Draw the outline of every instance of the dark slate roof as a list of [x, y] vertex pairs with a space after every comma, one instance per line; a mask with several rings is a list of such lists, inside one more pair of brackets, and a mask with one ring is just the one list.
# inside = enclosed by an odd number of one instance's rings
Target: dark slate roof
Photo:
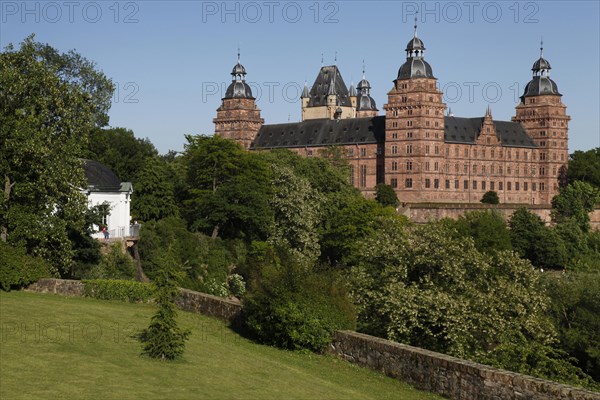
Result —
[[[471, 118], [444, 116], [445, 132], [445, 142], [457, 143], [474, 144], [480, 133], [484, 118], [483, 117]], [[498, 121], [494, 120], [493, 122], [498, 136], [503, 146], [516, 147], [537, 147], [531, 138], [526, 132], [520, 123], [508, 121]]]
[[121, 182], [117, 176], [108, 168], [104, 165], [96, 161], [88, 160], [84, 160], [84, 171], [88, 185], [88, 189], [96, 191], [119, 191], [121, 187]]
[[352, 106], [348, 90], [341, 75], [337, 66], [323, 66], [320, 70], [318, 75], [310, 91], [310, 97], [308, 105], [310, 107], [327, 105], [327, 95], [332, 91], [338, 96], [338, 105], [351, 107]]
[[253, 149], [262, 149], [311, 146], [379, 143], [385, 141], [385, 115], [376, 117], [339, 119], [341, 120], [321, 119], [306, 120], [302, 122], [271, 125], [263, 125], [251, 147]]
[[534, 76], [530, 82], [525, 86], [523, 97], [527, 96], [550, 95], [561, 95], [558, 90], [556, 83], [551, 79], [547, 76]]
[[397, 79], [402, 80], [414, 78], [434, 78], [430, 64], [426, 62], [423, 58], [419, 57], [408, 57], [406, 62], [399, 68]]

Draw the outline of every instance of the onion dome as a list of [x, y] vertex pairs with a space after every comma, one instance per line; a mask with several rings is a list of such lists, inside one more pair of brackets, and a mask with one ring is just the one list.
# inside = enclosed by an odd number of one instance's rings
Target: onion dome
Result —
[[533, 74], [532, 80], [526, 85], [521, 99], [523, 102], [525, 97], [544, 95], [561, 95], [558, 90], [557, 84], [549, 77], [550, 64], [543, 56], [543, 41], [540, 50], [540, 58], [534, 63], [532, 68]]
[[423, 41], [417, 37], [417, 32], [416, 17], [415, 19], [414, 34], [412, 39], [408, 43], [405, 51], [407, 58], [405, 63], [400, 68], [398, 72], [397, 80], [403, 80], [415, 78], [434, 78], [431, 66], [424, 59], [424, 53], [425, 47]]
[[245, 98], [254, 99], [252, 93], [250, 86], [245, 82], [246, 71], [244, 66], [240, 63], [240, 54], [238, 49], [238, 57], [237, 64], [233, 68], [231, 73], [232, 77], [232, 82], [227, 89], [224, 98]]
[[357, 111], [369, 111], [373, 110], [377, 111], [375, 100], [370, 96], [370, 92], [371, 86], [369, 82], [365, 77], [365, 73], [364, 64], [363, 65], [363, 79], [359, 83], [357, 87], [358, 88]]

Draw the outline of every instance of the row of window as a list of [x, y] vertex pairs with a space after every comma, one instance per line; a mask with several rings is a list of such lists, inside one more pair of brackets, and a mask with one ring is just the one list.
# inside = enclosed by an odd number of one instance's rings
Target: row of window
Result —
[[[480, 181], [474, 180], [470, 182], [469, 180], [464, 180], [462, 188], [466, 190], [470, 188], [474, 190], [488, 190], [495, 191], [493, 190], [504, 191], [504, 182], [501, 181], [497, 182], [497, 187], [495, 181]], [[519, 190], [528, 191], [531, 187], [531, 191], [538, 191], [538, 186], [537, 182], [532, 182], [530, 186], [528, 182], [514, 182], [510, 182], [506, 182], [506, 190], [509, 191], [521, 191]], [[424, 188], [429, 189], [440, 189], [440, 179], [424, 179]], [[455, 189], [459, 189], [461, 188], [459, 180], [445, 180], [445, 189], [451, 189], [451, 185]], [[405, 188], [413, 188], [413, 178], [405, 178]], [[391, 188], [398, 188], [398, 178], [391, 178], [390, 182]], [[539, 191], [545, 191], [545, 182], [539, 182]]]
[[[433, 152], [431, 154], [432, 146], [428, 145], [425, 145], [425, 155], [440, 155], [440, 146], [433, 146]], [[485, 148], [480, 151], [473, 149], [472, 154], [473, 158], [479, 158], [486, 159], [488, 154]], [[503, 159], [504, 154], [503, 150], [495, 151], [495, 149], [491, 149], [489, 154], [491, 159], [495, 159], [497, 154], [499, 159]], [[416, 147], [412, 144], [407, 144], [405, 148], [405, 154], [414, 154]], [[390, 151], [392, 155], [399, 155], [399, 145], [392, 145]], [[548, 153], [542, 152], [538, 155], [541, 161], [550, 160]], [[523, 160], [528, 161], [530, 152], [523, 152]], [[513, 155], [512, 150], [507, 150], [507, 159], [511, 160]], [[556, 161], [558, 157], [556, 152], [550, 153], [552, 160]], [[515, 159], [519, 161], [521, 153], [518, 151], [515, 152]], [[560, 160], [565, 162], [565, 156], [564, 152], [560, 152]], [[469, 150], [464, 148], [464, 157], [469, 158]], [[531, 158], [534, 162], [536, 159], [536, 152], [531, 152]], [[459, 148], [455, 147], [454, 154], [457, 158], [459, 155]], [[449, 149], [448, 146], [445, 150], [445, 155], [449, 157]], [[406, 134], [412, 134], [410, 131]]]
[[[504, 168], [501, 166], [490, 166], [482, 165], [480, 169], [477, 165], [472, 165], [472, 174], [485, 175], [504, 175]], [[535, 176], [538, 171], [540, 176], [546, 176], [546, 167], [542, 166], [542, 167], [531, 166], [530, 170], [524, 168], [524, 174], [527, 175]], [[439, 172], [440, 162], [433, 162], [426, 161], [424, 167], [426, 171], [430, 171]], [[410, 160], [405, 162], [405, 171], [413, 171], [416, 163]], [[399, 170], [399, 163], [396, 161], [391, 161], [391, 171], [395, 172]], [[469, 174], [469, 166], [464, 163], [462, 170], [463, 174]], [[521, 171], [520, 166], [516, 166], [514, 170], [516, 176], [521, 176]], [[455, 163], [454, 168], [454, 173], [459, 174], [460, 172], [459, 163]], [[444, 166], [444, 173], [450, 173], [450, 164], [446, 163]], [[512, 175], [513, 171], [512, 167], [508, 166], [506, 169], [506, 175]], [[556, 165], [552, 170], [552, 175], [556, 176], [558, 171]]]

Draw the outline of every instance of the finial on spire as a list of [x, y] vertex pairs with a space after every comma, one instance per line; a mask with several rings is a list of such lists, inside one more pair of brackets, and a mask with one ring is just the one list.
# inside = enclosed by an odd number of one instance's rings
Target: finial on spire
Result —
[[362, 79], [365, 79], [365, 62], [363, 58], [362, 65]]
[[418, 11], [415, 12], [414, 27], [414, 37], [417, 37], [417, 22], [418, 18], [417, 17]]
[[543, 56], [543, 37], [541, 37], [540, 46], [540, 58], [544, 57]]
[[239, 64], [240, 62], [240, 46], [238, 42], [237, 53], [237, 60]]
[[323, 67], [324, 63], [324, 53], [321, 53], [321, 67]]
[[338, 66], [337, 65], [337, 50], [335, 53], [334, 61], [334, 65]]

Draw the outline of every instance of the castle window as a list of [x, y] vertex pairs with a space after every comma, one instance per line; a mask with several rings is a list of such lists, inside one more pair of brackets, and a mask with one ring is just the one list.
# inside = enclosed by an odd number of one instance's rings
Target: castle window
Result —
[[455, 173], [458, 174], [459, 170], [459, 164], [457, 163], [455, 163]]
[[426, 121], [426, 126], [429, 127], [430, 125], [430, 121]]
[[556, 153], [552, 153], [552, 158], [555, 162], [557, 158], [556, 156]]
[[509, 165], [507, 168], [507, 175], [510, 175], [512, 171], [512, 169]]
[[540, 191], [545, 191], [545, 184], [542, 182], [540, 182], [539, 187]]
[[516, 159], [518, 160], [520, 158], [520, 154], [519, 151], [516, 151]]
[[439, 126], [439, 122], [437, 120], [435, 123], [435, 127], [438, 127]]
[[[487, 127], [486, 130], [487, 133], [490, 133], [490, 127]], [[491, 138], [488, 138], [488, 145], [489, 143], [489, 139]]]
[[465, 149], [464, 152], [464, 157], [468, 157], [468, 149]]
[[445, 187], [446, 189], [450, 189], [450, 180], [446, 180], [445, 183]]
[[515, 182], [515, 191], [519, 191], [520, 189], [520, 182]]
[[512, 186], [510, 181], [508, 182], [507, 183], [507, 191], [511, 191]]
[[406, 96], [402, 96], [402, 102], [407, 102], [408, 98]]
[[560, 158], [561, 161], [564, 161], [564, 155], [565, 154], [561, 153]]
[[426, 155], [429, 155], [430, 150], [430, 146], [428, 145], [426, 145], [425, 150]]
[[412, 171], [413, 169], [413, 162], [411, 161], [407, 161], [406, 164], [406, 170], [408, 171]]
[[486, 149], [482, 150], [482, 158], [484, 158], [485, 160], [486, 156], [486, 150], [484, 150]]
[[484, 164], [482, 167], [482, 174], [485, 175], [486, 173], [486, 167]]
[[540, 160], [546, 160], [546, 153], [540, 153]]
[[473, 174], [476, 174], [477, 172], [477, 165], [473, 165], [472, 170]]
[[354, 155], [354, 148], [349, 148], [348, 151], [348, 156], [353, 157]]
[[413, 121], [409, 121], [411, 120], [407, 121], [407, 126], [412, 127], [413, 125]]
[[492, 149], [491, 152], [491, 158], [493, 159], [495, 156], [495, 150]]
[[528, 183], [526, 182], [524, 182], [523, 186], [523, 190], [526, 191], [528, 190]]
[[434, 152], [437, 156], [439, 153], [439, 146], [435, 146], [435, 150]]
[[430, 170], [430, 164], [428, 160], [425, 164], [425, 170], [428, 171]]
[[437, 189], [439, 188], [439, 179], [434, 179], [434, 188]]
[[392, 138], [395, 139], [399, 138], [398, 137], [398, 133], [397, 132], [393, 132], [392, 134]]
[[512, 154], [511, 150], [508, 150], [507, 154], [507, 158], [510, 159], [512, 159]]
[[360, 168], [360, 187], [366, 187], [367, 168], [367, 166], [365, 165], [361, 165]]
[[412, 115], [413, 114], [413, 110], [408, 110], [408, 115]]
[[553, 176], [556, 176], [557, 174], [557, 168], [555, 167], [553, 167]]
[[405, 181], [405, 187], [408, 188], [412, 188], [413, 184], [413, 182], [412, 178], [406, 178]]
[[486, 183], [487, 182], [483, 181], [481, 183], [481, 190], [485, 191], [486, 189]]
[[473, 181], [472, 182], [472, 187], [475, 191], [477, 188], [477, 181], [475, 180]]
[[398, 152], [398, 147], [395, 145], [394, 144], [391, 148], [391, 153], [393, 154], [397, 154]]
[[528, 152], [524, 152], [524, 159], [527, 160], [528, 160], [529, 156], [529, 153]]
[[431, 187], [431, 183], [430, 179], [426, 178], [428, 179], [425, 179], [425, 188], [429, 188]]
[[307, 150], [307, 154], [308, 156], [312, 156], [313, 154], [313, 150]]
[[532, 191], [536, 191], [537, 190], [537, 186], [536, 182], [532, 182]]
[[413, 138], [413, 132], [407, 132], [406, 137], [409, 138]]
[[478, 153], [476, 148], [475, 150], [474, 148], [473, 153], [473, 158], [477, 158]]
[[490, 190], [493, 190], [491, 191], [495, 190], [495, 183], [496, 182], [492, 181], [490, 183]]
[[541, 147], [545, 147], [546, 146], [546, 142], [545, 141], [541, 141], [540, 144]]
[[495, 166], [493, 165], [491, 166], [490, 167], [490, 174], [492, 174], [493, 176], [494, 172]]
[[430, 110], [428, 108], [426, 111], [426, 115], [429, 115], [430, 114]]
[[354, 166], [350, 165], [349, 169], [350, 177], [350, 183], [353, 187], [355, 183], [354, 174]]
[[544, 130], [540, 131], [540, 136], [546, 136], [546, 132], [547, 131]]
[[390, 185], [392, 188], [396, 189], [398, 185], [397, 178], [391, 178]]
[[439, 137], [439, 133], [437, 132], [435, 132], [435, 138], [438, 139]]
[[459, 155], [459, 148], [457, 147], [455, 147], [455, 149], [454, 153], [456, 157]]
[[412, 154], [413, 150], [413, 149], [412, 145], [407, 145], [406, 148], [406, 153], [408, 154]]
[[393, 171], [397, 171], [398, 169], [398, 163], [395, 161], [394, 160], [391, 164], [391, 170]]
[[429, 131], [426, 131], [425, 137], [428, 138], [430, 137], [430, 135]]
[[464, 164], [463, 169], [463, 173], [466, 174], [468, 173], [468, 165], [466, 164]]
[[504, 167], [500, 166], [498, 168], [498, 174], [501, 175], [503, 174], [503, 168]]
[[429, 96], [429, 102], [433, 102], [433, 96]]
[[449, 172], [449, 163], [446, 163], [444, 169], [446, 174], [450, 173]]
[[361, 155], [362, 157], [366, 157], [367, 155], [367, 150], [366, 148], [362, 148], [361, 151]]
[[501, 191], [503, 190], [503, 182], [499, 181], [501, 182], [498, 182], [498, 190]]
[[454, 183], [454, 187], [455, 189], [459, 189], [459, 180], [455, 180]]
[[466, 190], [470, 189], [469, 188], [469, 182], [468, 180], [464, 180], [463, 184], [463, 188]]

